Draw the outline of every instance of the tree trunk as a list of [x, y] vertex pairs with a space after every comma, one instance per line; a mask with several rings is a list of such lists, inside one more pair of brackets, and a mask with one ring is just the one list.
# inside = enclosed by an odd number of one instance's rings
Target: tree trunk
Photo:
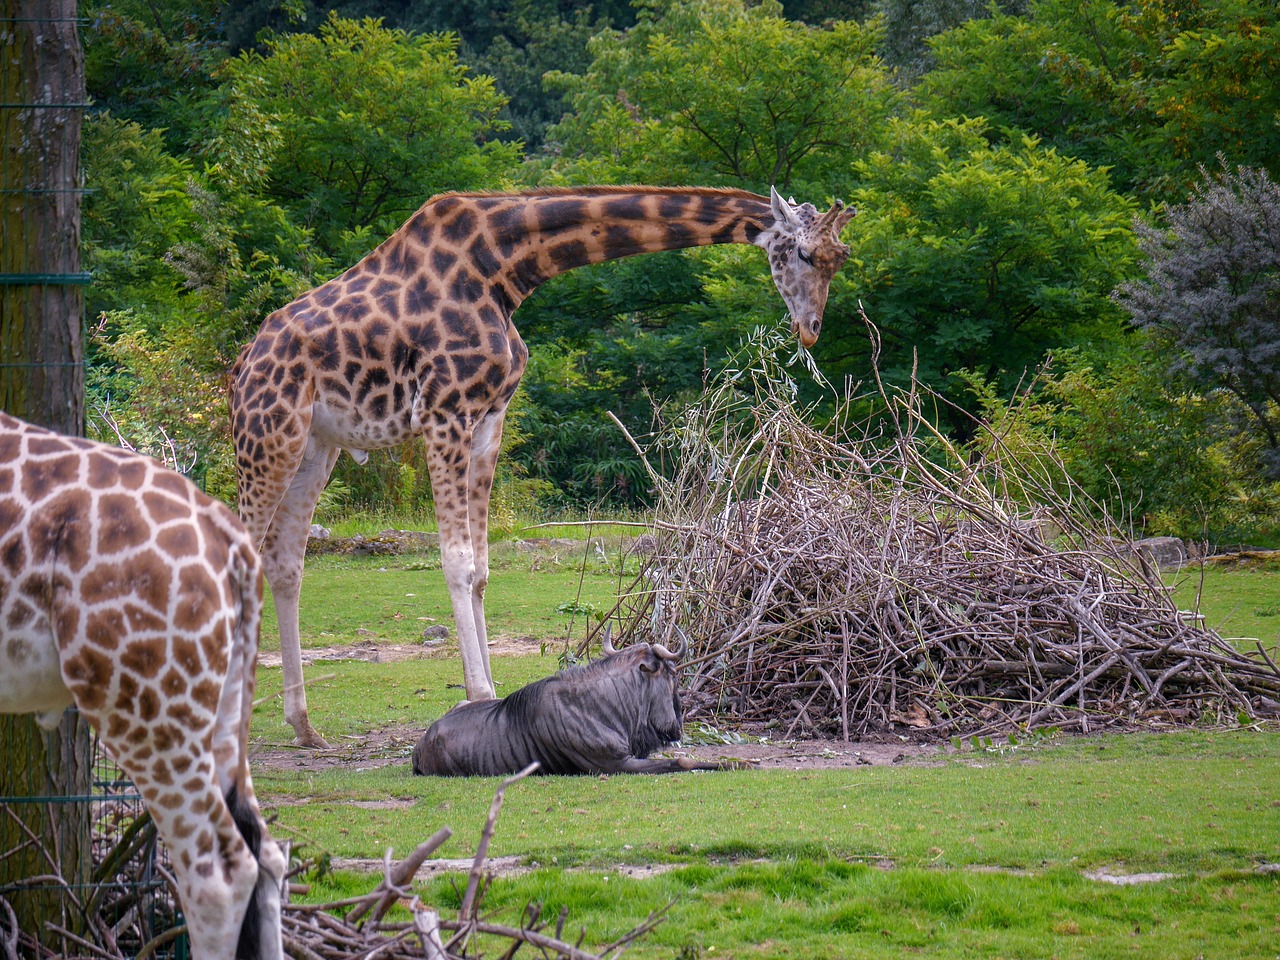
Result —
[[[0, 409], [66, 433], [83, 434], [84, 388], [81, 335], [83, 304], [80, 252], [80, 130], [85, 93], [82, 51], [77, 29], [75, 0], [0, 0]], [[89, 803], [62, 803], [62, 796], [87, 797], [91, 785], [89, 726], [70, 710], [56, 731], [45, 734], [29, 716], [0, 716], [0, 889], [17, 914], [21, 930], [51, 944], [45, 922], [75, 929], [81, 925], [67, 896], [55, 886], [40, 885], [35, 891], [9, 888], [27, 878], [60, 874], [79, 899], [90, 869]]]

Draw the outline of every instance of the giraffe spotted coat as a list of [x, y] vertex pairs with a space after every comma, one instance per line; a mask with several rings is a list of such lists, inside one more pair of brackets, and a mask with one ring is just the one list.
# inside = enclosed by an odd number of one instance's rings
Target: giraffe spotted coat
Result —
[[487, 511], [505, 414], [529, 354], [512, 320], [517, 307], [542, 282], [574, 267], [660, 250], [724, 243], [754, 244], [765, 249], [773, 278], [791, 314], [793, 334], [807, 347], [818, 340], [830, 279], [850, 254], [837, 235], [853, 214], [838, 203], [823, 215], [813, 207], [737, 190], [635, 187], [590, 187], [507, 194], [447, 194], [428, 201], [400, 229], [355, 266], [268, 316], [233, 368], [231, 399], [242, 517], [262, 552], [280, 623], [286, 718], [303, 744], [324, 744], [309, 722], [302, 682], [298, 601], [306, 539], [315, 504], [342, 450], [363, 462], [368, 450], [424, 438], [442, 547], [442, 563], [455, 618], [468, 699], [493, 697], [483, 600], [488, 578]]
[[35, 713], [43, 726], [53, 727], [64, 708], [74, 703], [97, 730], [104, 747], [136, 784], [170, 852], [197, 960], [281, 955], [279, 899], [285, 861], [266, 835], [248, 771], [247, 742], [262, 601], [262, 568], [253, 544], [235, 515], [176, 473], [130, 451], [52, 433], [0, 412], [0, 713]]

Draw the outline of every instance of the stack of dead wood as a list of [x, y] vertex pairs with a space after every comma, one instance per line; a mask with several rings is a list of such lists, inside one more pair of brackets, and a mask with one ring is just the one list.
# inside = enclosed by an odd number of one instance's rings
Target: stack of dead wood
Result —
[[1248, 655], [1205, 628], [1198, 616], [1178, 610], [1157, 571], [1087, 502], [1050, 451], [1031, 451], [988, 429], [980, 443], [960, 451], [930, 427], [919, 394], [878, 390], [878, 413], [850, 429], [838, 418], [822, 429], [797, 405], [784, 371], [766, 355], [713, 389], [643, 453], [675, 466], [674, 475], [655, 477], [660, 493], [656, 549], [619, 615], [640, 638], [688, 637], [686, 716], [770, 725], [785, 735], [858, 736], [905, 726], [945, 737], [1051, 727], [1085, 730], [1249, 718], [1276, 712], [1280, 695], [1280, 671], [1261, 645]]

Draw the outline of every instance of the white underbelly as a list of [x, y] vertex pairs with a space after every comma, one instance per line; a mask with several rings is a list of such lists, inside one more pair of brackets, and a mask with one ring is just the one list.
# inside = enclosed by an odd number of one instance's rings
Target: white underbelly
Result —
[[62, 680], [58, 651], [51, 634], [24, 628], [20, 631], [0, 633], [0, 712], [14, 714], [59, 711], [72, 703], [74, 699]]

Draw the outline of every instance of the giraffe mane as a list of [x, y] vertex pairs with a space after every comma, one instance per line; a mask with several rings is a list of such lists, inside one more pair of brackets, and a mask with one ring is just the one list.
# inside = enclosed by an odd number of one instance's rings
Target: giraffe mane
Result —
[[470, 199], [493, 197], [513, 197], [601, 196], [606, 195], [631, 194], [711, 195], [769, 203], [768, 198], [739, 188], [680, 186], [657, 186], [634, 184], [620, 185], [601, 185], [540, 187], [514, 191], [493, 190], [475, 191], [449, 191], [432, 196], [427, 202], [428, 204], [451, 198]]

